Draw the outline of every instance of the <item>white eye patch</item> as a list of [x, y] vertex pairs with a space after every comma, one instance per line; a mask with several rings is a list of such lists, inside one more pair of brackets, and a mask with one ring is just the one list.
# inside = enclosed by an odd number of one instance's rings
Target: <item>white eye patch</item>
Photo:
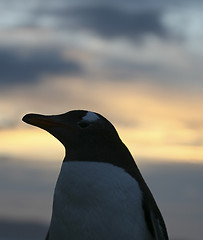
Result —
[[99, 116], [96, 114], [90, 111], [86, 112], [88, 113], [81, 119], [89, 122], [93, 122], [99, 119]]

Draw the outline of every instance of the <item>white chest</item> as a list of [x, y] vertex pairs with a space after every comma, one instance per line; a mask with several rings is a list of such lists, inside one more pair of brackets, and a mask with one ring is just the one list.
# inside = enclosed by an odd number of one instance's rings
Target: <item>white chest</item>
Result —
[[84, 162], [64, 162], [56, 186], [54, 198], [53, 210], [50, 231], [50, 240], [110, 240], [114, 239], [119, 240], [152, 240], [146, 227], [141, 203], [142, 195], [138, 184], [134, 178], [133, 178], [122, 169], [106, 163]]

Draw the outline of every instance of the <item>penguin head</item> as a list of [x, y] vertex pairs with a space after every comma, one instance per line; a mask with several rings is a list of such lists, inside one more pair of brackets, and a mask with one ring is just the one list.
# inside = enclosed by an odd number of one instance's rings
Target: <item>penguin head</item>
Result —
[[81, 152], [81, 149], [98, 147], [102, 145], [110, 145], [115, 144], [116, 140], [121, 141], [113, 125], [105, 118], [99, 114], [93, 112], [82, 110], [74, 110], [63, 114], [55, 115], [28, 114], [23, 117], [23, 121], [29, 124], [36, 126], [45, 130], [57, 138], [64, 146], [68, 151], [75, 149]]

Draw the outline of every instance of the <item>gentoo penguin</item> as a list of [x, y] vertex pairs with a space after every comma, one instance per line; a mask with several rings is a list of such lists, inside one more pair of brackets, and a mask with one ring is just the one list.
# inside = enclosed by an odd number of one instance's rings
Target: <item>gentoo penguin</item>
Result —
[[82, 110], [74, 110], [64, 114], [47, 116], [36, 114], [28, 114], [24, 116], [23, 121], [27, 123], [41, 128], [47, 131], [57, 138], [65, 147], [66, 153], [56, 185], [54, 195], [52, 217], [46, 240], [168, 240], [167, 231], [161, 214], [153, 197], [129, 151], [122, 141], [113, 125], [106, 119], [98, 113]]

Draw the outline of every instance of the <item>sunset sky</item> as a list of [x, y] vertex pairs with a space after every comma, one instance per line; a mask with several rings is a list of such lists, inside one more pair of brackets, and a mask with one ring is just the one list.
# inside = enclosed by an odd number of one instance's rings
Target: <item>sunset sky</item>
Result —
[[[95, 111], [103, 115], [113, 123], [118, 131], [121, 138], [129, 148], [143, 172], [150, 180], [150, 173], [149, 166], [163, 166], [165, 170], [168, 163], [172, 175], [177, 165], [183, 177], [190, 182], [190, 189], [198, 195], [192, 194], [201, 210], [194, 209], [186, 216], [182, 214], [187, 207], [181, 204], [182, 198], [178, 198], [172, 204], [171, 199], [163, 200], [160, 195], [164, 192], [157, 193], [156, 199], [160, 199], [161, 207], [175, 208], [174, 214], [178, 214], [177, 209], [183, 212], [179, 213], [180, 219], [176, 215], [172, 216], [169, 210], [165, 210], [166, 218], [173, 237], [178, 237], [185, 239], [199, 240], [202, 233], [202, 228], [198, 227], [203, 219], [202, 202], [203, 192], [201, 187], [194, 190], [193, 184], [197, 187], [196, 180], [202, 181], [202, 175], [198, 172], [197, 176], [195, 169], [203, 169], [203, 93], [203, 33], [202, 29], [203, 21], [203, 2], [196, 0], [192, 1], [182, 0], [170, 1], [156, 0], [152, 1], [112, 0], [67, 0], [31, 0], [27, 1], [19, 0], [0, 0], [0, 127], [0, 157], [2, 166], [1, 171], [6, 170], [10, 172], [2, 178], [3, 191], [14, 198], [18, 195], [7, 191], [7, 181], [15, 170], [20, 174], [25, 173], [23, 181], [30, 180], [28, 173], [33, 167], [38, 175], [49, 164], [51, 170], [45, 176], [51, 175], [53, 186], [59, 166], [64, 155], [64, 150], [60, 143], [46, 132], [24, 124], [21, 119], [26, 113], [33, 112], [45, 114], [55, 114], [62, 113], [75, 109], [85, 109]], [[25, 217], [39, 219], [41, 215], [22, 214], [13, 207], [13, 213], [2, 211], [2, 217], [20, 218]], [[185, 235], [178, 229], [177, 224], [192, 226]], [[164, 175], [159, 172], [160, 181], [168, 184], [169, 176], [164, 181]], [[11, 208], [3, 197], [0, 203], [4, 204], [6, 210]], [[14, 174], [14, 180], [20, 183], [22, 179]], [[194, 216], [193, 226], [189, 221], [192, 212]], [[45, 202], [47, 195], [40, 198]], [[188, 198], [187, 204], [191, 204], [192, 200]], [[19, 165], [24, 169], [21, 173]], [[193, 166], [190, 173], [189, 166]], [[22, 194], [26, 194], [26, 187]], [[184, 187], [184, 181], [180, 187]]]

